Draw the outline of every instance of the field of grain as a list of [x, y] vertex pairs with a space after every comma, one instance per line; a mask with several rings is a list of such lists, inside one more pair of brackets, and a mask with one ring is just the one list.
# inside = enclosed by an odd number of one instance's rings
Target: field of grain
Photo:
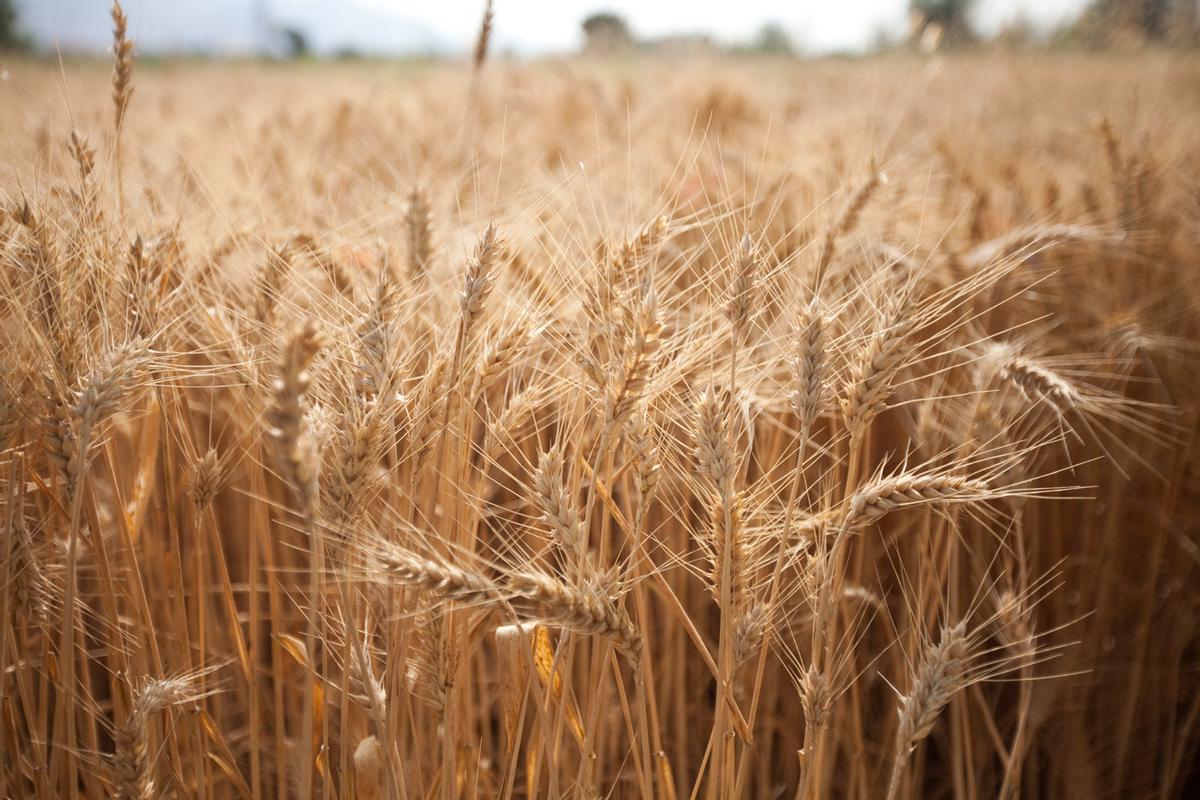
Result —
[[133, 63], [119, 35], [115, 63], [6, 61], [0, 106], [0, 797], [11, 798], [1173, 798], [1200, 786], [1200, 60], [1180, 53], [898, 56], [862, 60], [626, 59], [461, 65]]

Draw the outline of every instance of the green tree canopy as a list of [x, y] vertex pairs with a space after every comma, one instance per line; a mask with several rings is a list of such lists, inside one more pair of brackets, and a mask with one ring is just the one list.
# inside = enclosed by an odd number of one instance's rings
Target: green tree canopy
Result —
[[27, 47], [29, 43], [27, 38], [19, 28], [17, 11], [13, 0], [0, 0], [0, 50], [21, 49]]
[[586, 39], [585, 49], [592, 51], [609, 51], [623, 49], [631, 45], [633, 41], [633, 37], [624, 18], [612, 12], [597, 12], [583, 19], [582, 26]]
[[771, 55], [790, 55], [795, 51], [791, 38], [783, 26], [775, 22], [768, 22], [761, 27], [756, 35], [751, 48], [754, 52]]

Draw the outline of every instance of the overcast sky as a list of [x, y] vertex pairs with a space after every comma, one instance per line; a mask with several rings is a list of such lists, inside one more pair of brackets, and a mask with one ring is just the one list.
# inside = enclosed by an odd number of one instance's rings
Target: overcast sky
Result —
[[[320, 51], [351, 47], [369, 52], [462, 51], [470, 46], [479, 23], [483, 0], [123, 0], [135, 36], [144, 50], [198, 49], [234, 53], [251, 51], [261, 39], [263, 15], [275, 24], [303, 28]], [[896, 37], [905, 31], [907, 0], [566, 0], [495, 0], [496, 46], [528, 54], [564, 52], [578, 48], [581, 20], [596, 10], [611, 10], [623, 16], [638, 36], [651, 37], [683, 33], [704, 33], [726, 43], [750, 38], [765, 22], [778, 22], [806, 50], [822, 52], [863, 48], [881, 31]], [[108, 43], [107, 13], [110, 0], [16, 0], [24, 26], [43, 44], [71, 49], [103, 49]], [[1078, 13], [1087, 0], [977, 0], [974, 15], [979, 26], [987, 31], [1019, 17], [1043, 26], [1065, 21]]]

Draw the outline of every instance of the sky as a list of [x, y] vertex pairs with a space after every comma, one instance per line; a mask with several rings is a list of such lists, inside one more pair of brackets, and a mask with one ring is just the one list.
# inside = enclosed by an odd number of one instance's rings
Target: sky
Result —
[[[349, 47], [366, 52], [462, 52], [470, 47], [478, 27], [484, 0], [123, 0], [133, 32], [143, 51], [200, 50], [218, 53], [250, 53], [262, 37], [264, 14], [273, 23], [305, 29], [317, 50], [328, 52]], [[725, 43], [748, 40], [764, 23], [777, 22], [808, 52], [848, 51], [866, 47], [882, 32], [896, 38], [905, 32], [907, 0], [494, 0], [496, 48], [531, 55], [574, 51], [581, 41], [580, 21], [598, 9], [620, 13], [640, 38], [699, 32]], [[56, 42], [65, 49], [103, 50], [108, 44], [108, 0], [16, 0], [22, 23], [38, 42], [52, 48]], [[1079, 12], [1087, 0], [976, 0], [974, 16], [981, 30], [993, 30], [1019, 17], [1044, 27], [1068, 20]]]

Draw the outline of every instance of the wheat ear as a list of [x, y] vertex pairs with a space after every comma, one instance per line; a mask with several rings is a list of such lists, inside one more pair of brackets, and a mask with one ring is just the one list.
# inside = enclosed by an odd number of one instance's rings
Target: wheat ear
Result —
[[566, 489], [562, 476], [564, 461], [561, 446], [557, 446], [541, 454], [533, 477], [532, 488], [535, 502], [542, 515], [542, 519], [549, 528], [555, 541], [562, 551], [573, 558], [580, 555], [587, 547], [578, 510]]
[[433, 260], [433, 245], [432, 212], [428, 197], [419, 187], [413, 186], [409, 192], [405, 211], [404, 226], [407, 249], [409, 275], [415, 278], [427, 277]]
[[584, 581], [583, 586], [574, 586], [535, 571], [520, 571], [510, 574], [507, 586], [513, 593], [539, 604], [546, 611], [547, 619], [572, 630], [609, 639], [621, 653], [636, 664], [643, 640], [636, 626], [626, 612], [617, 605], [595, 581]]
[[863, 211], [870, 200], [884, 180], [884, 175], [872, 164], [871, 175], [854, 193], [835, 225], [828, 227], [822, 242], [816, 267], [817, 285], [819, 287], [829, 267], [836, 255], [838, 242], [843, 238], [851, 234], [858, 225]]
[[284, 343], [278, 364], [278, 373], [272, 384], [271, 403], [267, 412], [270, 434], [278, 444], [285, 477], [295, 490], [299, 499], [301, 515], [310, 520], [316, 508], [319, 465], [315, 442], [305, 423], [302, 403], [311, 381], [310, 369], [323, 340], [314, 321], [307, 320], [294, 330]]
[[726, 404], [720, 392], [711, 387], [701, 395], [696, 407], [695, 432], [695, 455], [699, 472], [710, 480], [723, 500], [727, 500], [732, 494], [737, 465], [728, 427]]
[[493, 31], [494, 17], [492, 0], [486, 0], [485, 7], [473, 54], [473, 68], [477, 72], [481, 69], [486, 59]]
[[466, 603], [502, 603], [502, 596], [498, 585], [481, 574], [438, 560], [418, 555], [396, 546], [378, 542], [369, 555], [372, 565], [383, 580], [400, 585], [411, 586], [425, 590], [438, 597]]
[[657, 294], [647, 280], [643, 289], [629, 306], [626, 313], [624, 357], [616, 375], [607, 382], [605, 422], [611, 429], [619, 429], [629, 418], [643, 394], [654, 365], [654, 357], [660, 345], [659, 336], [662, 327], [658, 317]]
[[192, 677], [171, 678], [150, 680], [137, 691], [129, 716], [117, 729], [114, 736], [115, 744], [114, 766], [115, 780], [115, 796], [121, 800], [150, 800], [157, 796], [153, 779], [153, 759], [148, 749], [148, 727], [154, 715], [165, 709], [201, 699], [204, 693], [197, 691]]
[[114, 66], [112, 80], [112, 97], [114, 105], [114, 147], [118, 193], [119, 214], [123, 223], [124, 218], [123, 179], [121, 151], [121, 141], [127, 109], [133, 92], [132, 79], [134, 57], [133, 42], [127, 35], [128, 19], [119, 0], [114, 0], [110, 10], [113, 26], [113, 38]]
[[826, 331], [828, 323], [818, 299], [814, 298], [801, 312], [798, 327], [798, 345], [792, 361], [793, 387], [790, 399], [802, 432], [809, 432], [824, 410], [827, 398], [827, 379]]
[[913, 673], [910, 690], [901, 700], [897, 736], [886, 800], [894, 800], [909, 757], [919, 742], [928, 736], [942, 711], [956, 693], [969, 683], [969, 671], [972, 654], [965, 621], [951, 627], [943, 628], [938, 642], [927, 646], [919, 657]]
[[906, 303], [880, 328], [874, 332], [859, 358], [853, 366], [851, 375], [844, 388], [841, 404], [845, 425], [853, 441], [858, 441], [872, 422], [884, 409], [892, 391], [895, 380], [909, 354], [905, 345], [912, 326], [912, 318]]
[[757, 296], [758, 274], [761, 262], [761, 256], [747, 233], [740, 241], [734, 265], [734, 277], [724, 311], [734, 331], [735, 339], [739, 344], [746, 335], [754, 313]]
[[997, 495], [983, 480], [972, 479], [949, 473], [903, 473], [870, 481], [852, 494], [843, 525], [850, 530], [858, 530], [877, 521], [892, 511], [901, 507], [917, 505], [933, 505], [980, 501]]
[[460, 324], [460, 354], [467, 346], [485, 308], [487, 300], [495, 284], [495, 269], [504, 252], [504, 242], [499, 237], [494, 225], [489, 224], [477, 245], [474, 256], [469, 263], [464, 277], [460, 300], [461, 317]]

